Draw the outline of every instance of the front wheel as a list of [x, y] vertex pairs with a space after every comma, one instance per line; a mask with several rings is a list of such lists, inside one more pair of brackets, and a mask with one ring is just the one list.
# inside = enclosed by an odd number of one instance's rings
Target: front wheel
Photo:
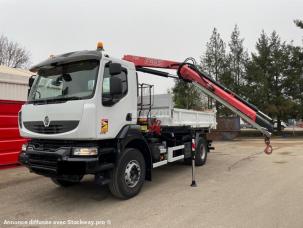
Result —
[[109, 184], [109, 188], [112, 194], [117, 197], [123, 199], [128, 199], [138, 194], [140, 191], [145, 181], [146, 167], [144, 158], [141, 152], [136, 149], [132, 148], [126, 148], [122, 155], [119, 159], [114, 169], [111, 174], [111, 181]]

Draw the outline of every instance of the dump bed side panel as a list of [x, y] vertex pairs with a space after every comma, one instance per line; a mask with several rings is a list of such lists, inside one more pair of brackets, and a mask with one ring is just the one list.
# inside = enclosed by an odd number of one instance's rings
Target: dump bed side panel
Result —
[[[157, 119], [161, 120], [161, 125], [168, 126], [180, 126], [189, 125], [193, 127], [194, 128], [206, 128], [215, 129], [217, 124], [216, 121], [216, 113], [213, 111], [198, 111], [181, 109], [165, 107], [153, 107], [150, 112], [150, 116]], [[143, 111], [139, 114], [141, 118], [147, 117], [149, 110], [141, 110]]]
[[201, 111], [197, 111], [184, 109], [174, 108], [174, 105], [171, 94], [161, 94], [159, 95], [155, 95], [151, 97], [147, 96], [139, 97], [138, 99], [139, 103], [142, 102], [145, 104], [151, 103], [151, 110], [149, 106], [143, 106], [141, 110], [139, 106], [138, 112], [138, 116], [144, 118], [148, 116], [161, 120], [161, 125], [164, 126], [185, 126], [183, 125], [191, 126], [194, 128], [206, 128], [215, 129], [217, 124], [216, 119], [216, 112], [213, 110]]
[[199, 128], [199, 127], [215, 129], [216, 127], [216, 115], [214, 111], [198, 111], [181, 109], [173, 108], [172, 111], [171, 121], [172, 125], [178, 125], [176, 126], [183, 125], [189, 125], [195, 128]]

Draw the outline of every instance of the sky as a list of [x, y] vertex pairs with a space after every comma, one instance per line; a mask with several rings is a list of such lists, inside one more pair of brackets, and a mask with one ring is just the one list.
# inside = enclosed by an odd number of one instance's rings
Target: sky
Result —
[[[45, 60], [49, 55], [81, 50], [91, 50], [96, 48], [96, 43], [101, 40], [104, 44], [106, 53], [112, 56], [121, 58], [124, 54], [139, 55], [158, 58], [181, 61], [188, 57], [193, 57], [198, 60], [205, 50], [206, 43], [209, 39], [213, 28], [217, 28], [225, 42], [229, 41], [231, 33], [236, 23], [238, 24], [241, 35], [245, 40], [244, 44], [249, 52], [254, 52], [256, 42], [262, 30], [269, 34], [275, 29], [284, 41], [292, 41], [297, 45], [302, 45], [303, 30], [296, 27], [293, 22], [294, 19], [303, 19], [303, 0], [297, 0], [177, 0], [50, 0], [0, 0], [0, 33], [6, 36], [11, 40], [18, 42], [30, 51], [32, 64]], [[158, 78], [154, 76], [144, 74], [140, 75], [141, 81], [155, 85], [155, 93], [164, 93], [175, 84], [172, 79]]]

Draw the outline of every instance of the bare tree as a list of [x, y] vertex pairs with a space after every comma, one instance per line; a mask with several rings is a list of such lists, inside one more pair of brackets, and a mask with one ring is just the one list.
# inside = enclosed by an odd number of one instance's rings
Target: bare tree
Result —
[[9, 41], [7, 37], [1, 34], [0, 39], [0, 65], [4, 65], [15, 68], [25, 68], [29, 65], [30, 59], [30, 53], [23, 47], [18, 43], [13, 41]]

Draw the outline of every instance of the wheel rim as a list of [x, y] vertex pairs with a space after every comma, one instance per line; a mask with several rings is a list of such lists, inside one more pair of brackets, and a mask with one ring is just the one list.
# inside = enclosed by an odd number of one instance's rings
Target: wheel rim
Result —
[[201, 159], [204, 160], [206, 156], [205, 149], [204, 151], [204, 146], [203, 143], [200, 147], [201, 155]]
[[138, 161], [134, 160], [131, 160], [126, 166], [124, 175], [124, 179], [127, 186], [131, 188], [135, 187], [138, 183], [140, 179], [141, 173], [141, 169]]

